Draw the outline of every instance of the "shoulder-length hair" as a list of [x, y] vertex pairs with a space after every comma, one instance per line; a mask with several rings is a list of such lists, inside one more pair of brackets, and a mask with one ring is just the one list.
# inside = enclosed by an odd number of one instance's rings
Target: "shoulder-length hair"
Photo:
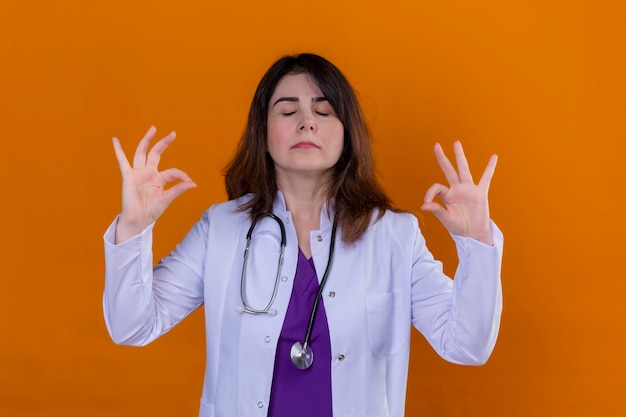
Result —
[[270, 100], [278, 83], [285, 75], [305, 73], [316, 83], [335, 111], [344, 128], [344, 145], [342, 153], [332, 172], [327, 198], [335, 200], [335, 217], [342, 234], [344, 243], [351, 244], [359, 240], [369, 226], [372, 213], [378, 208], [377, 221], [387, 209], [394, 210], [389, 199], [376, 180], [370, 135], [354, 91], [346, 78], [336, 66], [318, 55], [305, 53], [293, 56], [285, 56], [276, 61], [263, 76], [256, 90], [249, 111], [247, 126], [234, 156], [226, 167], [225, 182], [228, 199], [235, 199], [249, 193], [255, 194], [248, 202], [239, 208], [243, 211], [249, 211], [252, 217], [264, 212], [271, 212], [277, 189], [274, 163], [268, 151], [267, 136], [267, 125]]

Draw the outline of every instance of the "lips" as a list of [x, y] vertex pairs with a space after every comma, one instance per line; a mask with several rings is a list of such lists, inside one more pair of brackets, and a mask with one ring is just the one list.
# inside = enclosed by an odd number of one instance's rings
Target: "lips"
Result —
[[319, 148], [315, 143], [306, 141], [305, 141], [297, 143], [293, 147], [292, 145], [292, 149], [315, 149]]

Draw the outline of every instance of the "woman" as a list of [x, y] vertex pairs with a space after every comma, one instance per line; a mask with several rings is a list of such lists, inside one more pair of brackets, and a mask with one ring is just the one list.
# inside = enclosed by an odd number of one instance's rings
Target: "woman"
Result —
[[[427, 249], [415, 216], [395, 210], [375, 179], [368, 132], [352, 88], [338, 69], [328, 61], [311, 53], [280, 58], [265, 74], [254, 95], [244, 136], [225, 176], [229, 201], [210, 207], [177, 248], [153, 269], [151, 247], [153, 223], [176, 197], [196, 185], [187, 174], [174, 168], [158, 172], [159, 157], [176, 136], [172, 132], [149, 149], [156, 130], [152, 127], [139, 143], [131, 167], [117, 139], [112, 140], [123, 178], [122, 212], [105, 234], [106, 275], [104, 309], [108, 329], [115, 343], [143, 345], [162, 335], [199, 306], [205, 304], [207, 363], [199, 416], [403, 416], [409, 353], [410, 325], [414, 325], [442, 357], [454, 363], [483, 364], [491, 353], [497, 336], [501, 309], [500, 269], [503, 236], [489, 219], [487, 192], [497, 159], [492, 156], [478, 184], [474, 184], [460, 142], [454, 145], [458, 173], [437, 144], [434, 153], [450, 185], [435, 184], [427, 191], [422, 209], [434, 213], [450, 232], [458, 247], [460, 263], [454, 281], [447, 277]], [[180, 181], [167, 190], [164, 185], [176, 180]], [[433, 201], [440, 196], [446, 207]]]

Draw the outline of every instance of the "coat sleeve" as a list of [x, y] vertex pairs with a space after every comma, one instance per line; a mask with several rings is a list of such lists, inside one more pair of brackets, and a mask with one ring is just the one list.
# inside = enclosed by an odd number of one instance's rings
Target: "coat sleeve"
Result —
[[495, 345], [499, 329], [502, 309], [501, 266], [503, 242], [503, 235], [492, 221], [491, 227], [495, 244], [490, 246], [470, 238], [452, 236], [456, 244], [459, 262], [453, 281], [442, 273], [441, 263], [433, 259], [425, 244], [422, 234], [417, 231], [414, 247], [412, 278], [412, 323], [426, 338], [439, 355], [450, 362], [469, 365], [482, 365], [487, 361]]
[[113, 341], [118, 344], [135, 345], [146, 345], [166, 332], [203, 303], [203, 273], [208, 231], [208, 213], [205, 213], [200, 221], [195, 224], [183, 240], [170, 255], [162, 259], [157, 266], [153, 268], [152, 241], [153, 224], [140, 234], [118, 245], [114, 244], [117, 218], [104, 234], [105, 262], [105, 286], [103, 298], [103, 307], [106, 326]]

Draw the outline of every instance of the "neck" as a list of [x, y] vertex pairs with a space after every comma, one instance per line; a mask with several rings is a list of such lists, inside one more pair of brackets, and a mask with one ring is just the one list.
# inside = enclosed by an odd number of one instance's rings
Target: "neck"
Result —
[[322, 207], [327, 200], [327, 187], [325, 182], [318, 179], [300, 178], [289, 177], [278, 181], [278, 186], [284, 197], [287, 210], [291, 212], [294, 221], [302, 220], [308, 224], [314, 223], [318, 226], [314, 227], [319, 229], [319, 224]]
[[322, 208], [327, 199], [327, 190], [326, 183], [318, 179], [312, 180], [300, 178], [298, 179], [291, 177], [284, 181], [278, 181], [278, 185], [284, 197], [287, 210], [291, 213], [298, 240], [299, 247], [308, 259], [311, 257], [310, 236], [311, 231], [320, 229], [320, 220]]

